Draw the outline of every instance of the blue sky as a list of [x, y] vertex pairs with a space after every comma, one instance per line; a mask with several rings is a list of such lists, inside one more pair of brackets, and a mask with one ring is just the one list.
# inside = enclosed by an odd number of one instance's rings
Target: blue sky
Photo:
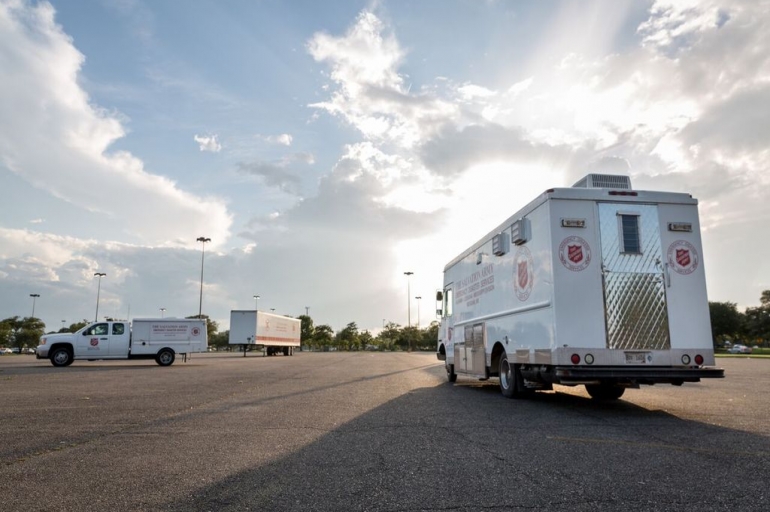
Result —
[[770, 9], [766, 2], [673, 0], [610, 2], [547, 1], [203, 2], [120, 0], [51, 1], [0, 0], [0, 275], [0, 317], [30, 314], [29, 293], [40, 293], [35, 312], [52, 330], [67, 322], [93, 317], [97, 284], [92, 273], [104, 272], [99, 316], [155, 316], [162, 306], [171, 317], [197, 314], [201, 236], [208, 237], [203, 311], [226, 325], [230, 309], [253, 307], [253, 294], [260, 294], [260, 308], [297, 316], [308, 306], [315, 321], [339, 329], [351, 321], [374, 331], [386, 320], [406, 324], [406, 269], [414, 272], [411, 295], [423, 297], [421, 323], [427, 325], [444, 264], [547, 187], [568, 186], [593, 169], [629, 173], [636, 188], [690, 192], [700, 199], [709, 299], [753, 305], [770, 285], [767, 234], [770, 142]]

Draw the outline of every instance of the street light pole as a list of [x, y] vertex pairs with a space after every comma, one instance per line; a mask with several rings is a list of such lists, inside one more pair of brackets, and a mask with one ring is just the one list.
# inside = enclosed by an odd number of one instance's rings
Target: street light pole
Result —
[[161, 318], [164, 318], [164, 314], [166, 310], [166, 308], [159, 308], [159, 309], [161, 312]]
[[31, 296], [33, 299], [32, 314], [31, 318], [34, 318], [35, 312], [35, 306], [36, 298], [39, 298], [40, 296], [41, 295], [34, 293], [36, 294], [30, 294], [30, 298]]
[[309, 311], [310, 307], [309, 306], [305, 306], [306, 312], [306, 316], [309, 316]]
[[422, 297], [420, 296], [416, 296], [415, 299], [417, 300], [418, 312], [418, 320], [417, 324], [418, 330], [420, 327], [420, 302]]
[[106, 273], [101, 272], [97, 272], [93, 274], [95, 275], [93, 276], [98, 277], [98, 284], [97, 299], [96, 303], [95, 322], [98, 321], [98, 312], [99, 306], [100, 292], [100, 288], [101, 278], [107, 275], [106, 274]]
[[253, 297], [255, 300], [255, 310], [258, 310], [258, 301], [260, 297], [259, 295], [254, 295]]
[[211, 241], [211, 239], [206, 237], [199, 237], [195, 240], [202, 243], [201, 271], [200, 284], [199, 314], [198, 317], [199, 319], [202, 318], [202, 304], [203, 282], [204, 259], [205, 249], [205, 243]]
[[[413, 273], [414, 272], [408, 271], [403, 274], [407, 276], [408, 284], [408, 291], [407, 295], [408, 303], [408, 327], [411, 327], [411, 299], [410, 282], [410, 278]], [[409, 341], [409, 351], [412, 352], [412, 346], [411, 331], [408, 335]]]

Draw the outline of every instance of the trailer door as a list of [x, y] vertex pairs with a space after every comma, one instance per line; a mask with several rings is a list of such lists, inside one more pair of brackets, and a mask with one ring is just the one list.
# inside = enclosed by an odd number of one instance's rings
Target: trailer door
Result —
[[670, 341], [662, 250], [657, 206], [628, 203], [600, 203], [598, 207], [602, 256], [602, 274], [604, 293], [607, 347], [611, 349], [632, 350], [659, 350], [670, 349]]

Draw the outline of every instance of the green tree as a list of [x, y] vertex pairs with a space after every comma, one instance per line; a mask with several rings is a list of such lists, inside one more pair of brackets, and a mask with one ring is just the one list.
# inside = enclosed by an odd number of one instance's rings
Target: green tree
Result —
[[203, 314], [199, 315], [195, 315], [186, 317], [188, 319], [197, 319], [201, 318], [206, 320], [207, 330], [207, 338], [210, 340], [217, 333], [218, 329], [218, 323], [215, 321], [210, 319], [208, 315]]
[[84, 319], [80, 322], [73, 323], [68, 327], [64, 327], [59, 329], [58, 333], [72, 333], [76, 332], [84, 327], [90, 323], [89, 321]]
[[31, 317], [20, 318], [17, 316], [6, 318], [2, 323], [4, 326], [1, 331], [5, 334], [4, 344], [16, 347], [20, 350], [25, 347], [34, 347], [38, 345], [39, 338], [45, 333], [45, 324], [39, 318]]
[[745, 331], [750, 339], [759, 344], [765, 344], [770, 338], [770, 290], [766, 290], [762, 292], [760, 299], [760, 306], [746, 309], [745, 318]]
[[394, 322], [390, 322], [385, 325], [383, 330], [379, 333], [376, 339], [378, 344], [382, 350], [390, 351], [395, 350], [397, 343], [401, 336], [400, 331], [400, 326]]
[[322, 324], [315, 328], [313, 338], [312, 337], [314, 347], [323, 350], [327, 350], [332, 344], [334, 337], [334, 332], [331, 326], [326, 324]]
[[214, 334], [208, 338], [208, 342], [209, 346], [213, 346], [219, 349], [227, 348], [229, 345], [229, 329], [220, 333], [218, 332]]
[[335, 336], [335, 341], [338, 349], [343, 350], [360, 350], [360, 343], [358, 327], [355, 322], [351, 322]]
[[307, 315], [301, 315], [298, 317], [301, 321], [301, 345], [305, 346], [311, 344], [314, 335], [315, 329], [312, 318]]
[[434, 321], [426, 328], [421, 330], [418, 350], [436, 350], [438, 337], [439, 325], [438, 321]]
[[745, 321], [745, 315], [738, 310], [736, 303], [726, 302], [709, 302], [709, 310], [711, 321], [712, 339], [715, 346], [723, 344], [726, 338], [733, 338], [741, 331]]
[[374, 338], [370, 332], [367, 330], [359, 334], [359, 340], [361, 348], [365, 350], [374, 345], [375, 347]]

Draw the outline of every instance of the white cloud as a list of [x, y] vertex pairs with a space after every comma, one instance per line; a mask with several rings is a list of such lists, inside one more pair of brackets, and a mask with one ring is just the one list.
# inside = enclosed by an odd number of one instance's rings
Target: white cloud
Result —
[[[85, 59], [55, 20], [55, 11], [49, 3], [4, 2], [0, 7], [0, 55], [4, 78], [0, 83], [0, 96], [14, 100], [0, 102], [0, 164], [39, 189], [90, 212], [109, 217], [112, 221], [113, 231], [146, 243], [193, 245], [197, 233], [204, 232], [221, 243], [228, 239], [231, 217], [222, 201], [198, 196], [183, 190], [170, 180], [146, 170], [141, 160], [125, 151], [110, 151], [111, 144], [126, 134], [118, 117], [93, 104], [80, 85], [79, 74]], [[173, 236], [166, 228], [174, 224]]]
[[217, 135], [208, 135], [200, 136], [196, 134], [193, 139], [199, 144], [199, 148], [201, 152], [205, 152], [204, 151], [217, 153], [221, 151], [222, 147], [218, 140]]

